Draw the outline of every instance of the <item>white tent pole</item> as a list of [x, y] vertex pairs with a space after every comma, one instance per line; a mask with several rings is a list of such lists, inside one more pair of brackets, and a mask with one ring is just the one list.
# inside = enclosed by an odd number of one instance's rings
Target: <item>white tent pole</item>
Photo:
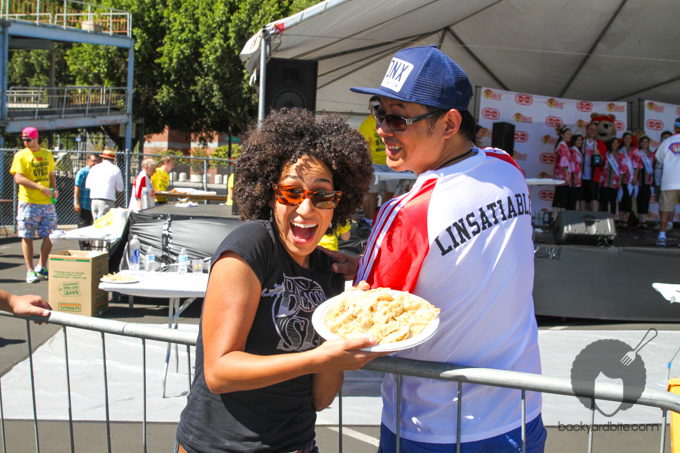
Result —
[[265, 95], [266, 73], [267, 54], [270, 38], [266, 25], [262, 29], [262, 36], [260, 48], [260, 69], [259, 92], [258, 121], [259, 125], [264, 121], [265, 113]]

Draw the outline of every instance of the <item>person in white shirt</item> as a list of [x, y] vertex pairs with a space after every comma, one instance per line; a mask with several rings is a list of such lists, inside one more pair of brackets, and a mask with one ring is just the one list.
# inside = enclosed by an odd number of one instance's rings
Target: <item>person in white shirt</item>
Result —
[[659, 202], [660, 222], [660, 230], [656, 245], [662, 247], [666, 245], [666, 231], [668, 222], [670, 221], [677, 205], [680, 201], [680, 117], [675, 119], [674, 126], [675, 134], [670, 136], [659, 145], [654, 158], [663, 165], [661, 188], [661, 194]]
[[154, 207], [155, 191], [151, 178], [155, 172], [157, 167], [157, 161], [153, 158], [147, 158], [142, 161], [142, 169], [135, 180], [128, 208], [134, 211], [138, 211], [150, 207]]
[[116, 197], [116, 192], [122, 192], [124, 188], [122, 175], [120, 169], [114, 164], [115, 160], [115, 151], [110, 149], [105, 149], [101, 155], [102, 159], [101, 163], [93, 166], [89, 172], [86, 182], [86, 188], [90, 190], [91, 208], [94, 221], [106, 214], [111, 208], [115, 207]]

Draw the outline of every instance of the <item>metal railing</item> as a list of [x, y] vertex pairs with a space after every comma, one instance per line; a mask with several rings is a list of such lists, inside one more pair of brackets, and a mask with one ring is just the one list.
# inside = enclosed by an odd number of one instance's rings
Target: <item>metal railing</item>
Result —
[[1, 0], [0, 5], [0, 18], [8, 20], [27, 22], [39, 26], [55, 26], [65, 29], [73, 29], [114, 35], [123, 35], [132, 38], [132, 16], [130, 12], [114, 8], [72, 0], [57, 1], [43, 0], [30, 1], [24, 0]]
[[[624, 392], [622, 384], [599, 384], [576, 394], [569, 379], [518, 372], [460, 366], [443, 363], [427, 362], [389, 357], [382, 357], [366, 365], [364, 369], [388, 373], [397, 374], [399, 384], [403, 375], [452, 381], [458, 383], [458, 439], [461, 434], [461, 404], [463, 397], [463, 383], [516, 389], [521, 390], [521, 400], [517, 402], [521, 406], [523, 451], [525, 451], [526, 415], [525, 393], [529, 391], [590, 398], [591, 404], [591, 419], [589, 433], [588, 452], [592, 451], [596, 400], [605, 400], [656, 407], [662, 409], [660, 451], [664, 452], [665, 444], [667, 410], [680, 413], [680, 396], [672, 393], [645, 388], [640, 397], [636, 399]], [[146, 340], [155, 340], [184, 345], [188, 348], [196, 344], [196, 334], [169, 329], [154, 328], [131, 323], [53, 312], [47, 317], [16, 318], [26, 320], [30, 367], [36, 450], [39, 451], [38, 423], [35, 398], [35, 389], [31, 347], [31, 320], [46, 322], [63, 326], [67, 381], [70, 390], [68, 353], [66, 327], [85, 329], [101, 332], [106, 413], [107, 437], [110, 438], [110, 431], [105, 334], [112, 334], [141, 339], [144, 368], [143, 377], [143, 443], [145, 452], [147, 447], [146, 388]], [[340, 394], [339, 417], [339, 450], [342, 451], [342, 397]], [[69, 420], [71, 451], [74, 451], [73, 425], [69, 393]], [[3, 439], [5, 439], [4, 415], [0, 417]], [[397, 411], [400, 406], [401, 391], [398, 384], [397, 401]], [[397, 431], [397, 452], [399, 448], [399, 432]], [[8, 313], [0, 312], [2, 316], [14, 317]], [[2, 397], [0, 393], [0, 409], [2, 406]], [[111, 452], [110, 440], [108, 446]]]
[[128, 92], [126, 87], [84, 86], [68, 86], [66, 87], [10, 87], [7, 92], [7, 104], [8, 116], [13, 119], [63, 118], [69, 116], [109, 115], [113, 113], [126, 113], [127, 109]]
[[[214, 192], [218, 195], [227, 195], [228, 191], [227, 185], [229, 176], [233, 171], [233, 160], [208, 157], [174, 156], [174, 168], [170, 174], [171, 182], [169, 188], [182, 187]], [[58, 226], [61, 230], [76, 226], [76, 214], [73, 207], [73, 197], [76, 173], [87, 164], [87, 154], [101, 154], [96, 151], [61, 150], [53, 152], [56, 167], [55, 173], [59, 195], [56, 205]], [[0, 149], [0, 199], [13, 200], [12, 206], [0, 204], [0, 224], [9, 231], [16, 232], [16, 206], [18, 187], [9, 171], [11, 166], [13, 157], [19, 149]], [[122, 173], [124, 181], [131, 187], [141, 170], [141, 163], [145, 157], [152, 157], [159, 161], [161, 156], [157, 154], [145, 154], [118, 152], [116, 162]], [[130, 196], [129, 192], [117, 193], [116, 206], [126, 208]], [[219, 201], [206, 201], [205, 204], [215, 204]]]

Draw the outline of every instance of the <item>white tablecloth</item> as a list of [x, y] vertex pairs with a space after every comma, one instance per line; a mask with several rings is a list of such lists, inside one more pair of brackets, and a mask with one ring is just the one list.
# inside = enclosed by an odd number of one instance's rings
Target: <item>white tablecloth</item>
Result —
[[103, 228], [97, 228], [93, 225], [68, 231], [60, 230], [56, 230], [50, 234], [50, 240], [60, 240], [64, 239], [84, 241], [103, 241], [111, 244], [116, 242], [121, 239], [122, 230], [119, 228], [113, 228], [109, 227]]
[[413, 180], [417, 179], [417, 175], [413, 173], [407, 172], [374, 172], [374, 185], [378, 185], [381, 181], [394, 180]]
[[141, 271], [123, 271], [122, 274], [129, 275], [137, 279], [139, 282], [131, 283], [120, 283], [100, 282], [99, 288], [108, 292], [116, 292], [127, 295], [141, 297], [170, 298], [191, 298], [204, 297], [206, 292], [209, 274], [205, 273], [196, 274], [192, 273], [182, 274], [175, 272], [153, 272], [149, 273]]
[[526, 181], [529, 186], [538, 185], [561, 185], [565, 183], [565, 181], [561, 180], [554, 179], [548, 178], [526, 178]]

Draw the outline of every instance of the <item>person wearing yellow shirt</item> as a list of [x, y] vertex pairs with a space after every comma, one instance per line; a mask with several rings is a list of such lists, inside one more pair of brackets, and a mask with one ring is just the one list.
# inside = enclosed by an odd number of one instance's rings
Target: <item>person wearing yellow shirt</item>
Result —
[[[167, 191], [170, 180], [169, 173], [172, 169], [174, 164], [171, 156], [166, 155], [161, 157], [159, 166], [155, 171], [151, 179], [155, 192], [163, 191]], [[167, 196], [155, 195], [155, 203], [167, 203]]]
[[[26, 282], [35, 283], [41, 279], [48, 280], [47, 260], [52, 248], [52, 243], [49, 236], [57, 227], [57, 218], [53, 200], [58, 198], [58, 193], [54, 171], [54, 159], [50, 151], [39, 148], [38, 140], [39, 136], [38, 130], [30, 126], [22, 130], [22, 140], [27, 148], [17, 152], [14, 156], [10, 171], [19, 187], [17, 215], [18, 235], [22, 240], [22, 251], [27, 269]], [[34, 267], [34, 253], [33, 240], [36, 235], [42, 239], [38, 265]]]
[[232, 173], [228, 178], [227, 186], [228, 192], [228, 197], [226, 203], [226, 205], [231, 206], [233, 206], [233, 199], [234, 179], [234, 173]]
[[324, 235], [318, 245], [332, 251], [339, 251], [339, 244], [338, 237], [344, 241], [350, 240], [350, 230], [351, 226], [349, 221], [346, 224], [339, 228], [337, 232], [333, 232], [329, 234]]

